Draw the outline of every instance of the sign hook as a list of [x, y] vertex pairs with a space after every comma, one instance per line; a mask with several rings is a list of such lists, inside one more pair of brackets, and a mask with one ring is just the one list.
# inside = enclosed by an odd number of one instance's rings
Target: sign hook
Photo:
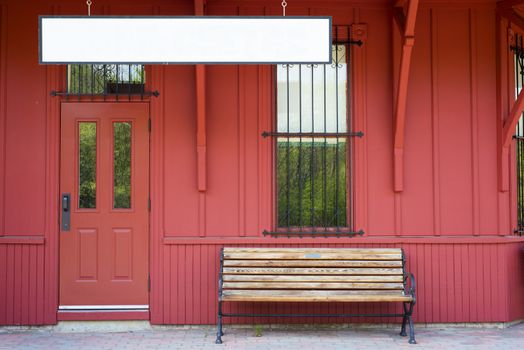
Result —
[[87, 0], [86, 2], [87, 8], [88, 6], [87, 12], [88, 10], [88, 16], [91, 16], [91, 8], [92, 2], [91, 0]]
[[286, 10], [287, 4], [286, 0], [283, 0], [281, 4], [282, 7], [283, 17], [287, 16], [286, 15]]

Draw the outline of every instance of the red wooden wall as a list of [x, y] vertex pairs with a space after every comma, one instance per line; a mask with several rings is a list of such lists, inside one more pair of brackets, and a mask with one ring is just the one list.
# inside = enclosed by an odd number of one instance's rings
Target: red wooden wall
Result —
[[[497, 185], [497, 70], [498, 43], [494, 1], [453, 2], [446, 1], [421, 2], [418, 13], [408, 95], [405, 149], [404, 192], [393, 192], [393, 88], [399, 41], [393, 34], [391, 1], [361, 1], [289, 1], [287, 15], [332, 15], [334, 24], [366, 23], [368, 37], [363, 48], [353, 48], [351, 59], [352, 107], [355, 129], [364, 131], [365, 137], [355, 141], [355, 206], [356, 228], [367, 232], [364, 238], [314, 239], [263, 238], [261, 232], [273, 225], [272, 143], [259, 135], [272, 127], [274, 98], [272, 89], [273, 69], [269, 66], [206, 66], [207, 192], [197, 191], [196, 87], [194, 66], [151, 66], [147, 79], [152, 89], [160, 91], [160, 97], [151, 99], [152, 134], [151, 139], [151, 319], [153, 323], [200, 324], [215, 323], [218, 252], [223, 245], [252, 246], [282, 245], [343, 246], [401, 246], [406, 250], [409, 269], [418, 277], [419, 296], [414, 316], [418, 322], [494, 322], [524, 319], [524, 240], [510, 236], [515, 225], [513, 192], [499, 192]], [[37, 65], [37, 14], [85, 14], [85, 3], [55, 0], [25, 2], [0, 0], [0, 324], [51, 324], [56, 322], [58, 254], [59, 99], [49, 95], [50, 90], [64, 88], [59, 67]], [[123, 0], [98, 0], [94, 5], [93, 14], [158, 15], [191, 15], [195, 9], [192, 1], [150, 0], [131, 4]], [[207, 15], [281, 15], [280, 1], [247, 1], [207, 0]], [[360, 310], [392, 307], [384, 305], [356, 305]], [[321, 306], [288, 305], [294, 311]], [[273, 308], [246, 304], [238, 308]]]

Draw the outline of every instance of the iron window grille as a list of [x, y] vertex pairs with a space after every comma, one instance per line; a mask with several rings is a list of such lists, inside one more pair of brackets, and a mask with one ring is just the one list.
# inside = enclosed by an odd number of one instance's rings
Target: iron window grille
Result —
[[150, 92], [145, 90], [145, 81], [146, 77], [145, 66], [140, 64], [72, 64], [66, 66], [66, 92], [51, 92], [55, 96], [77, 97], [80, 99], [83, 97], [92, 97], [114, 98], [117, 100], [121, 97], [126, 97], [130, 100], [136, 97], [144, 98], [150, 96], [158, 96], [158, 91]]
[[276, 231], [263, 231], [263, 235], [280, 236], [346, 236], [363, 235], [363, 231], [355, 231], [353, 226], [352, 153], [352, 141], [354, 137], [363, 137], [362, 133], [352, 131], [349, 103], [349, 45], [354, 42], [336, 40], [332, 47], [332, 63], [321, 65], [278, 65], [276, 69], [277, 94], [276, 131], [263, 133], [262, 137], [273, 137], [275, 146], [277, 191], [276, 196], [276, 214], [277, 218]]
[[[516, 132], [513, 137], [516, 143], [516, 162], [517, 188], [517, 227], [514, 232], [520, 235], [524, 234], [524, 120], [521, 115], [516, 127]], [[522, 91], [524, 79], [524, 52], [523, 39], [522, 35], [515, 34], [515, 44], [512, 48], [514, 55], [515, 91], [515, 98]]]

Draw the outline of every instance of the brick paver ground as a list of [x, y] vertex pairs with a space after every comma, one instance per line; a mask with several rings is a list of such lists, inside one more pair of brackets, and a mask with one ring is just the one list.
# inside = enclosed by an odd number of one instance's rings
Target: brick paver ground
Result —
[[390, 328], [324, 329], [263, 329], [261, 337], [256, 337], [253, 328], [226, 328], [223, 345], [214, 345], [215, 331], [212, 327], [204, 327], [193, 329], [167, 328], [154, 328], [150, 330], [127, 332], [87, 332], [81, 333], [59, 332], [50, 328], [41, 329], [21, 330], [0, 328], [0, 349], [72, 349], [76, 350], [93, 349], [220, 349], [240, 349], [244, 350], [255, 349], [287, 350], [298, 349], [302, 350], [375, 349], [452, 349], [456, 350], [465, 349], [515, 349], [524, 350], [524, 323], [506, 328], [451, 328], [419, 327], [417, 331], [417, 345], [409, 345], [406, 338], [398, 336], [397, 329]]

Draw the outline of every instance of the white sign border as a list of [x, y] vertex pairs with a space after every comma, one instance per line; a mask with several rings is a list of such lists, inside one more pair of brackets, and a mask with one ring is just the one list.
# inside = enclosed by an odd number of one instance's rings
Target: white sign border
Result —
[[[135, 64], [158, 65], [191, 65], [195, 64], [214, 65], [259, 65], [266, 64], [270, 65], [281, 64], [330, 64], [332, 61], [332, 16], [241, 16], [105, 16], [55, 15], [39, 15], [38, 20], [38, 58], [39, 64], [44, 65], [82, 64]], [[329, 60], [326, 62], [299, 62], [277, 61], [259, 61], [261, 62], [249, 61], [245, 62], [235, 61], [228, 62], [222, 61], [216, 62], [206, 61], [184, 62], [162, 62], [158, 61], [142, 62], [135, 61], [131, 62], [121, 61], [112, 61], [108, 62], [90, 61], [60, 61], [44, 62], [42, 59], [42, 21], [46, 18], [80, 18], [84, 19], [95, 18], [103, 18], [107, 19], [114, 18], [122, 18], [129, 19], [138, 18], [149, 19], [162, 18], [166, 19], [175, 18], [196, 18], [235, 19], [283, 19], [287, 20], [300, 19], [309, 19], [313, 18], [320, 19], [327, 19], [329, 22], [329, 39], [328, 44]]]

